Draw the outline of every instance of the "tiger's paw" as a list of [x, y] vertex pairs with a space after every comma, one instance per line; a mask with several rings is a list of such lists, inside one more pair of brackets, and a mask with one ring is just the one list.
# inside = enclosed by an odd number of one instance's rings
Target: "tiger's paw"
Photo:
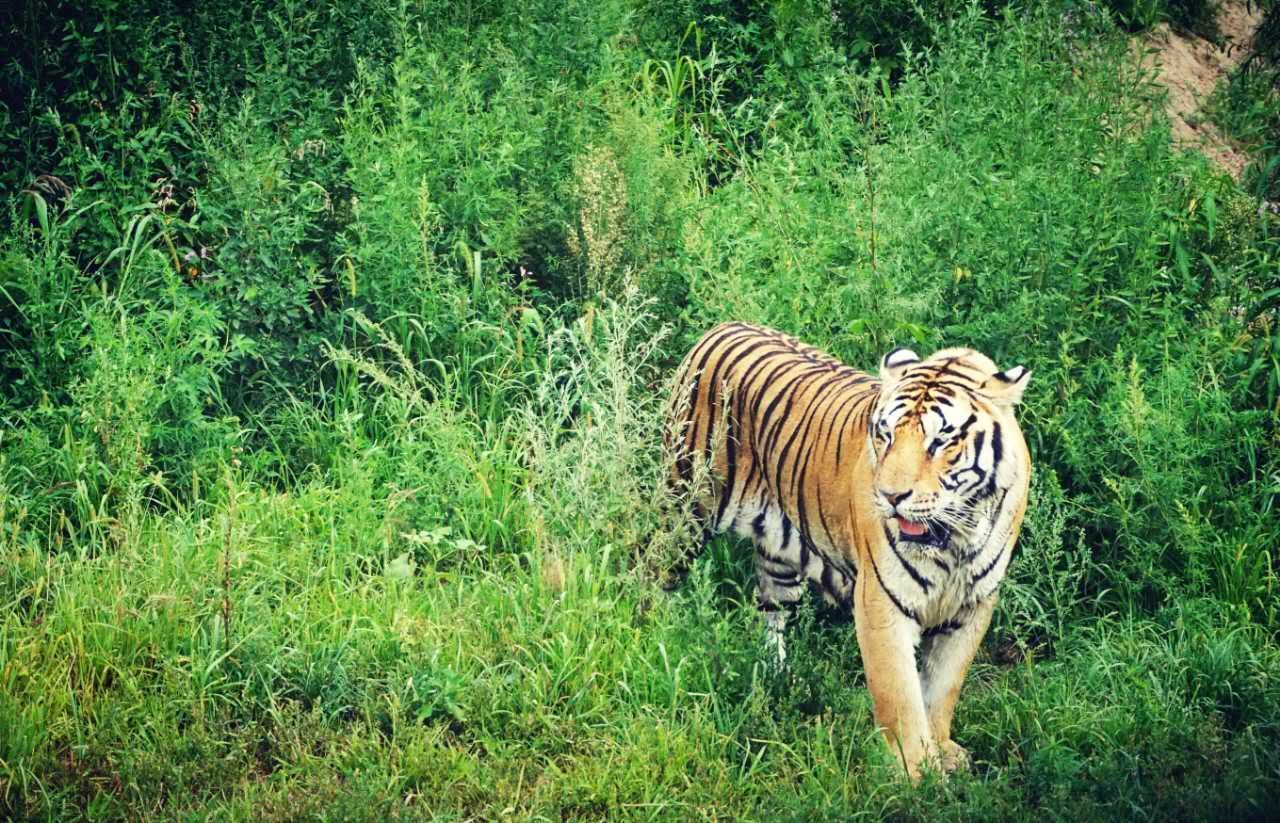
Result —
[[966, 749], [953, 741], [947, 740], [939, 744], [942, 768], [944, 773], [948, 774], [958, 771], [968, 771], [971, 766], [971, 759]]

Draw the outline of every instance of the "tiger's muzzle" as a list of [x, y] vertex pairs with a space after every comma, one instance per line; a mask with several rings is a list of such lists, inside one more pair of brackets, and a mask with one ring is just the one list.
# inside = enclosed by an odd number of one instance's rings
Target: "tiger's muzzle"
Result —
[[899, 541], [943, 549], [947, 548], [951, 535], [951, 530], [945, 526], [937, 523], [913, 521], [897, 515], [894, 519], [897, 526]]

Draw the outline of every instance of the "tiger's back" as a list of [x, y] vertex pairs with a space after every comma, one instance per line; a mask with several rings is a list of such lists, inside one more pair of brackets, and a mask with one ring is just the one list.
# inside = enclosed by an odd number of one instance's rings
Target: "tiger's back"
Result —
[[708, 332], [692, 349], [677, 371], [676, 386], [668, 413], [668, 447], [673, 459], [672, 480], [678, 489], [686, 489], [693, 480], [695, 461], [705, 461], [711, 480], [694, 501], [695, 511], [710, 535], [728, 531], [755, 541], [762, 610], [769, 612], [795, 603], [806, 580], [815, 584], [829, 602], [848, 608], [858, 561], [845, 547], [851, 546], [850, 484], [836, 481], [851, 476], [866, 446], [866, 421], [880, 387], [879, 381], [786, 334], [741, 323], [726, 323]]

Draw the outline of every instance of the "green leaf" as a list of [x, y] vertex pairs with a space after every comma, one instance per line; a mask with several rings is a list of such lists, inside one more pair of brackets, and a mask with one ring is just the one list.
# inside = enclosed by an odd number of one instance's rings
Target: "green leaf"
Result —
[[388, 562], [384, 569], [384, 576], [390, 580], [407, 580], [413, 578], [415, 565], [409, 552], [405, 552]]
[[44, 236], [48, 236], [49, 232], [49, 228], [48, 207], [47, 203], [41, 195], [35, 192], [29, 192], [33, 202], [37, 218], [41, 231]]

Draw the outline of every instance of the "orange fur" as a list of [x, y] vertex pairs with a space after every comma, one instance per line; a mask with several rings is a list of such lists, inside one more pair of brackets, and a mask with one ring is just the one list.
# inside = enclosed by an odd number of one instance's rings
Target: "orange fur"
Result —
[[[1030, 374], [1022, 368], [1000, 373], [987, 357], [967, 349], [946, 349], [923, 361], [899, 349], [884, 358], [878, 380], [792, 338], [768, 329], [733, 323], [712, 329], [694, 346], [680, 367], [668, 413], [667, 443], [673, 487], [689, 497], [708, 534], [729, 531], [755, 540], [760, 600], [783, 657], [781, 628], [804, 580], [816, 585], [827, 599], [852, 611], [878, 724], [914, 779], [927, 763], [949, 770], [964, 762], [964, 751], [951, 740], [951, 719], [964, 675], [990, 620], [998, 580], [1004, 573], [1025, 509], [1031, 461], [1013, 412]], [[704, 489], [691, 488], [697, 460], [707, 467], [711, 482]], [[922, 646], [922, 667], [916, 665], [915, 647]]]

